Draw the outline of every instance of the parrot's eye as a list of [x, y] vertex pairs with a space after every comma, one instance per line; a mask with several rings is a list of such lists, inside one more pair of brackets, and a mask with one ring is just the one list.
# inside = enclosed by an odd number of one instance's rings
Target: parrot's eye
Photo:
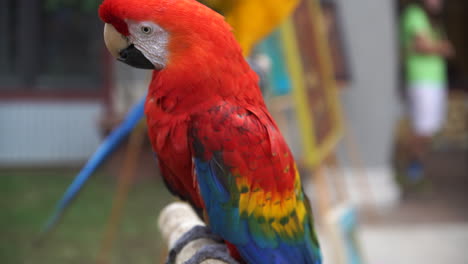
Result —
[[152, 28], [148, 26], [142, 26], [141, 28], [141, 32], [148, 35], [152, 33]]

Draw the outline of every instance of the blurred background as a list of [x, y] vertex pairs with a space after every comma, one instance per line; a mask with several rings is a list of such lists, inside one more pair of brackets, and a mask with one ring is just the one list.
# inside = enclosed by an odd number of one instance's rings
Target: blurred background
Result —
[[[262, 88], [267, 103], [298, 160], [307, 191], [312, 199], [327, 263], [427, 263], [468, 263], [468, 255], [464, 253], [468, 238], [468, 34], [465, 27], [468, 23], [468, 2], [463, 0], [446, 0], [439, 15], [430, 16], [422, 1], [354, 0], [320, 0], [322, 15], [314, 15], [315, 0], [301, 0], [290, 17], [277, 22], [252, 48], [249, 60], [262, 77]], [[0, 263], [93, 263], [102, 252], [113, 201], [126, 158], [126, 141], [122, 144], [93, 176], [55, 230], [37, 243], [40, 231], [69, 184], [105, 138], [124, 118], [126, 113], [145, 93], [150, 77], [148, 72], [135, 69], [114, 61], [105, 49], [102, 34], [103, 24], [96, 15], [100, 0], [0, 0], [0, 209]], [[454, 53], [446, 61], [446, 112], [441, 126], [424, 145], [424, 158], [417, 160], [417, 178], [412, 177], [413, 167], [412, 144], [416, 141], [407, 96], [408, 77], [405, 73], [407, 54], [401, 40], [407, 8], [416, 6], [425, 11], [431, 26], [441, 30]], [[122, 214], [122, 218], [107, 259], [107, 263], [162, 263], [166, 248], [157, 228], [158, 212], [168, 203], [175, 200], [166, 190], [158, 171], [149, 142], [144, 141]], [[225, 15], [240, 16], [231, 5], [223, 6], [221, 1], [202, 1]]]

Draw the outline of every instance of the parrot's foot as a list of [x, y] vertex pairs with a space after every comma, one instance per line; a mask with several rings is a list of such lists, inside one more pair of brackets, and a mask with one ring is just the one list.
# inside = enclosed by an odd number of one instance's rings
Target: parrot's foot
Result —
[[229, 264], [239, 264], [237, 261], [232, 258], [225, 244], [210, 244], [212, 245], [207, 245], [205, 246], [200, 250], [192, 257], [183, 264], [199, 264], [206, 260], [211, 259], [219, 260], [225, 262]]
[[177, 256], [182, 250], [186, 245], [193, 241], [203, 238], [212, 240], [220, 244], [206, 245], [187, 261], [183, 264], [197, 264], [207, 259], [218, 259], [226, 262], [230, 264], [237, 264], [237, 262], [230, 256], [226, 245], [222, 244], [223, 240], [222, 238], [210, 232], [209, 228], [202, 226], [196, 226], [182, 236], [176, 243], [174, 247], [170, 250], [168, 258], [165, 264], [174, 264]]

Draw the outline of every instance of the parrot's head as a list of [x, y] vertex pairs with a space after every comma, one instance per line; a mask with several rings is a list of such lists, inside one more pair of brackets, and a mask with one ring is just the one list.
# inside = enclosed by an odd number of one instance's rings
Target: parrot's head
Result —
[[138, 68], [159, 70], [179, 66], [199, 67], [203, 64], [210, 64], [214, 56], [226, 56], [226, 54], [241, 54], [240, 49], [234, 38], [229, 25], [225, 22], [223, 17], [207, 7], [194, 0], [104, 0], [99, 9], [99, 15], [105, 23], [104, 30], [105, 43], [110, 53], [120, 61]]

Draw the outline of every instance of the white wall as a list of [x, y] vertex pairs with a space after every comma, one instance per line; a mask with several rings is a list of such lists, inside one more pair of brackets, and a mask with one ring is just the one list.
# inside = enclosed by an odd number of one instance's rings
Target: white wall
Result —
[[98, 123], [102, 108], [100, 102], [96, 101], [72, 102], [41, 102], [18, 101], [14, 102], [0, 102], [0, 166], [41, 166], [77, 164], [86, 160], [96, 149], [100, 141]]
[[126, 114], [128, 110], [144, 96], [146, 95], [151, 78], [152, 71], [146, 70], [138, 69], [116, 61], [114, 65], [115, 86], [115, 90], [112, 94], [113, 105], [115, 113], [122, 115]]
[[[371, 184], [375, 199], [383, 203], [390, 202], [396, 199], [397, 191], [393, 183], [393, 176], [389, 164], [392, 145], [394, 126], [401, 107], [397, 94], [397, 37], [396, 33], [397, 27], [397, 21], [394, 15], [394, 1], [382, 0], [337, 0], [340, 15], [348, 53], [352, 80], [349, 86], [342, 94], [344, 111], [352, 132], [357, 142], [358, 148], [367, 171], [366, 175], [372, 177]], [[349, 168], [353, 166], [349, 159], [344, 159]], [[355, 194], [360, 191], [354, 188]]]
[[[87, 160], [96, 149], [102, 139], [99, 133], [99, 123], [103, 109], [102, 102], [97, 100], [79, 101], [48, 101], [20, 100], [9, 102], [0, 100], [0, 167], [37, 166], [49, 166], [78, 165]], [[116, 62], [114, 68], [115, 84], [115, 91], [113, 95], [113, 105], [117, 114], [124, 115], [131, 106], [146, 94], [147, 89], [150, 78], [150, 71], [138, 70], [121, 63]]]
[[394, 16], [393, 1], [383, 0], [338, 0], [341, 14], [343, 30], [346, 37], [350, 66], [352, 73], [352, 82], [343, 94], [343, 99], [345, 114], [352, 128], [367, 166], [376, 167], [387, 166], [391, 147], [394, 125], [400, 108], [400, 104], [397, 95], [397, 79], [396, 72], [397, 62], [396, 21]]

